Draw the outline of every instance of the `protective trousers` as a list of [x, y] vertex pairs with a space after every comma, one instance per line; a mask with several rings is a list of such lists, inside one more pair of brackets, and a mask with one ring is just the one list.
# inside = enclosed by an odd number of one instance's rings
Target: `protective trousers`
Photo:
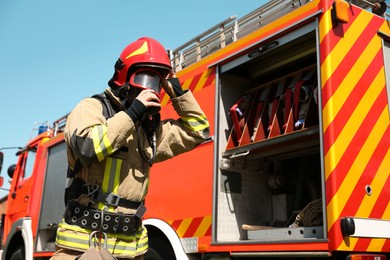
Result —
[[[100, 250], [100, 252], [94, 247], [89, 248], [86, 252], [82, 253], [78, 251], [67, 249], [62, 248], [58, 250], [52, 255], [51, 260], [76, 260], [74, 259], [83, 260], [90, 260], [88, 259], [95, 260], [103, 260], [122, 259], [120, 258], [116, 258], [110, 253], [106, 250]], [[143, 260], [145, 256], [141, 255], [143, 256], [138, 256], [133, 259], [135, 260]]]

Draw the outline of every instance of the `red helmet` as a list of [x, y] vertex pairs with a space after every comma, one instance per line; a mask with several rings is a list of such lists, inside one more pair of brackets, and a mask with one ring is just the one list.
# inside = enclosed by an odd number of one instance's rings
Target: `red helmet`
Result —
[[162, 77], [165, 77], [168, 72], [172, 69], [167, 53], [163, 46], [157, 41], [151, 38], [143, 37], [128, 45], [122, 52], [118, 60], [115, 65], [115, 72], [113, 77], [110, 81], [111, 84], [114, 83], [114, 86], [120, 87], [130, 80], [131, 74], [135, 72], [135, 67], [147, 67], [155, 69], [158, 71], [162, 71]]

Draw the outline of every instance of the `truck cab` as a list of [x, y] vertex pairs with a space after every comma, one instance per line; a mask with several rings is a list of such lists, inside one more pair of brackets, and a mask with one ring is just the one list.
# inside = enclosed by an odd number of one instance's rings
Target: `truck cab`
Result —
[[10, 190], [8, 195], [6, 212], [3, 217], [2, 259], [32, 259], [32, 257], [41, 257], [50, 256], [55, 249], [55, 239], [57, 226], [62, 217], [65, 207], [63, 201], [67, 167], [66, 156], [66, 148], [62, 132], [52, 128], [41, 132], [16, 153], [18, 158], [16, 164], [9, 167], [8, 173], [11, 180]]

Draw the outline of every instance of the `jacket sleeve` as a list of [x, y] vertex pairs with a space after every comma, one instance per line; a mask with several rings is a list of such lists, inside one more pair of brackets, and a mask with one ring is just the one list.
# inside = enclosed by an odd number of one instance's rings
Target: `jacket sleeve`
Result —
[[73, 161], [79, 159], [83, 165], [89, 165], [95, 162], [99, 162], [123, 146], [130, 134], [134, 132], [134, 124], [128, 115], [122, 111], [117, 113], [112, 117], [106, 120], [103, 114], [103, 108], [101, 103], [99, 100], [92, 98], [86, 98], [81, 101], [73, 110], [69, 115], [67, 119], [67, 123], [65, 129], [65, 139], [71, 152], [69, 156], [73, 157]]
[[191, 91], [187, 91], [182, 95], [172, 99], [172, 104], [176, 112], [179, 116], [179, 119], [175, 120], [171, 119], [162, 121], [162, 125], [158, 132], [156, 161], [159, 162], [173, 157], [177, 155], [191, 150], [201, 143], [209, 138], [209, 122], [193, 95]]

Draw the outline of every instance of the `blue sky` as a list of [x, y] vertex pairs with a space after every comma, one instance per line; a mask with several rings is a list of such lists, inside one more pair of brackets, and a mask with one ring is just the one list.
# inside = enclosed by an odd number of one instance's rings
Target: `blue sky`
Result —
[[[129, 43], [143, 36], [148, 36], [157, 39], [167, 48], [174, 49], [232, 15], [236, 15], [240, 18], [263, 4], [265, 0], [220, 0], [174, 1], [90, 0], [77, 1], [73, 0], [0, 0], [0, 87], [1, 91], [0, 112], [0, 148], [5, 147], [24, 146], [28, 140], [36, 135], [37, 123], [47, 121], [52, 122], [66, 114], [83, 98], [103, 91], [107, 86], [107, 82], [112, 75], [114, 64], [123, 48]], [[16, 162], [15, 150], [3, 150], [5, 157], [1, 176], [5, 177], [3, 188], [9, 188], [7, 173], [8, 166]], [[0, 189], [0, 198], [8, 193]]]

